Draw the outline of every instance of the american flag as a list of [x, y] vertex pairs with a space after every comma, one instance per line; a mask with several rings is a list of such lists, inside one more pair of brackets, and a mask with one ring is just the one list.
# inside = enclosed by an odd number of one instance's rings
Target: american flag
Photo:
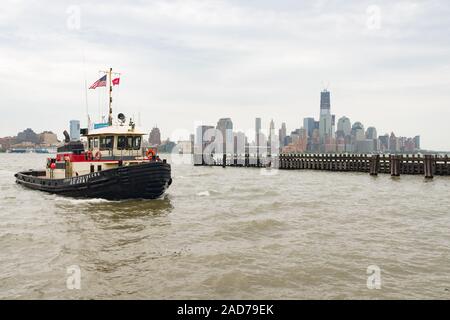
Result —
[[94, 89], [98, 87], [106, 87], [106, 80], [107, 76], [105, 75], [91, 85], [89, 88], [90, 89]]

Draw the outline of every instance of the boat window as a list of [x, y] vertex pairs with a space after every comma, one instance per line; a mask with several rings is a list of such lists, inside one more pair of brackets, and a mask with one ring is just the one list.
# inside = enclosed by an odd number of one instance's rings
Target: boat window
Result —
[[108, 136], [104, 137], [101, 137], [100, 140], [100, 149], [103, 150], [109, 150], [113, 148], [113, 144], [114, 138], [113, 136]]
[[126, 137], [124, 136], [118, 136], [118, 140], [117, 147], [118, 150], [122, 150], [126, 149]]
[[93, 148], [99, 148], [99, 139], [100, 138], [97, 137], [93, 138]]
[[140, 136], [136, 136], [134, 137], [133, 138], [133, 149], [135, 150], [139, 150], [140, 148], [141, 142], [141, 138]]
[[127, 136], [127, 149], [133, 149], [133, 137], [131, 136]]
[[88, 138], [88, 149], [92, 149], [93, 145], [93, 139], [92, 138]]

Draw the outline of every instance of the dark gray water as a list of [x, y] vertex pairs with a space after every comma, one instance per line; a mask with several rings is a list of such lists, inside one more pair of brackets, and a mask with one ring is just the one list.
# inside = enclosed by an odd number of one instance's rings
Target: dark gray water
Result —
[[[28, 299], [71, 298], [179, 298], [270, 299], [403, 298], [450, 298], [450, 178], [437, 177], [427, 183], [421, 176], [402, 176], [399, 180], [383, 174], [375, 179], [365, 174], [306, 171], [280, 171], [274, 175], [263, 175], [259, 169], [194, 167], [186, 164], [173, 165], [173, 183], [164, 199], [145, 201], [74, 200], [25, 189], [15, 184], [13, 174], [19, 170], [42, 167], [47, 156], [32, 154], [0, 154], [0, 298]], [[367, 267], [377, 265], [381, 271], [381, 289], [367, 289]], [[67, 267], [78, 265], [81, 271], [81, 288], [72, 290], [67, 287]]]

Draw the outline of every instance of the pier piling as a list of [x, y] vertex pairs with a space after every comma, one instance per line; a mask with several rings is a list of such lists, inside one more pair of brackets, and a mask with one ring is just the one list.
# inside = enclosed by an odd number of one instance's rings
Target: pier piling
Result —
[[391, 176], [400, 176], [400, 156], [396, 155], [390, 155], [390, 170]]
[[229, 154], [224, 153], [220, 155], [194, 155], [194, 165], [218, 166], [225, 167], [229, 166], [234, 167], [247, 167], [260, 168], [265, 166], [274, 164], [277, 168], [285, 170], [319, 170], [349, 172], [363, 172], [368, 173], [372, 176], [376, 176], [380, 173], [390, 174], [394, 177], [398, 177], [402, 174], [413, 175], [422, 174], [427, 178], [431, 179], [435, 175], [450, 176], [450, 163], [448, 156], [426, 155], [424, 157], [419, 155], [382, 155], [376, 154], [372, 155], [364, 154], [332, 154], [287, 153], [276, 155], [266, 154], [268, 155], [254, 154], [251, 155], [247, 149], [245, 154]]
[[371, 176], [377, 176], [380, 168], [380, 155], [372, 155], [372, 156], [370, 160], [370, 166], [369, 171]]
[[227, 156], [224, 152], [222, 159], [222, 167], [224, 167], [225, 169], [227, 162], [226, 164], [227, 159], [226, 161], [227, 157]]
[[434, 178], [433, 177], [434, 171], [434, 160], [432, 156], [433, 155], [425, 155], [423, 164], [424, 166], [424, 170], [425, 178], [430, 179]]

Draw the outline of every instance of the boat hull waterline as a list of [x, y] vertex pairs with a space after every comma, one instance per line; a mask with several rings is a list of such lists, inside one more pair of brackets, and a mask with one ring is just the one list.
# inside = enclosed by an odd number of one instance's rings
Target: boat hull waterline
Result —
[[37, 171], [33, 170], [20, 172], [15, 175], [17, 183], [25, 187], [50, 193], [65, 196], [77, 198], [100, 198], [110, 200], [139, 199], [155, 199], [161, 197], [165, 192], [172, 182], [170, 164], [163, 162], [149, 162], [135, 165], [124, 166], [83, 175], [61, 179], [49, 179], [45, 177], [45, 171]]

